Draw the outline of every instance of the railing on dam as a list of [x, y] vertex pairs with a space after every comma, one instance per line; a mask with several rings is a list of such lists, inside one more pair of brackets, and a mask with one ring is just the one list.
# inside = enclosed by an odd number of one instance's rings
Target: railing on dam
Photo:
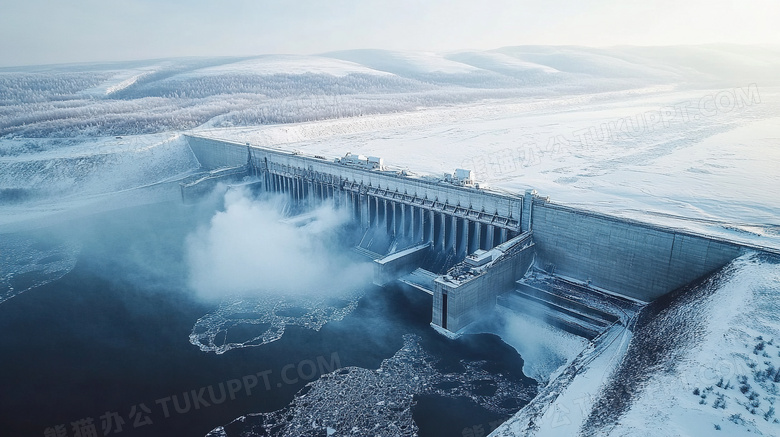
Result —
[[406, 240], [410, 243], [431, 242], [435, 250], [454, 251], [460, 259], [477, 249], [489, 249], [517, 235], [519, 227], [519, 220], [500, 215], [495, 210], [491, 213], [474, 209], [473, 204], [467, 206], [453, 205], [446, 199], [442, 201], [419, 196], [416, 191], [399, 192], [391, 178], [384, 182], [384, 186], [373, 186], [354, 181], [338, 179], [330, 175], [310, 172], [300, 168], [270, 166], [266, 168], [256, 167], [254, 172], [263, 182], [268, 191], [288, 194], [295, 202], [331, 200], [336, 206], [347, 208], [350, 214], [364, 229], [375, 228], [384, 230], [393, 237]]

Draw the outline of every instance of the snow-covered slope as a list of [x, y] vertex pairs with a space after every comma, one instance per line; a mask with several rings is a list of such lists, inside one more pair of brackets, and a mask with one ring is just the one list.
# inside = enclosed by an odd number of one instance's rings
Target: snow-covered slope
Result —
[[0, 155], [0, 232], [33, 225], [36, 220], [48, 219], [63, 214], [87, 214], [105, 210], [180, 198], [180, 191], [177, 182], [198, 168], [198, 163], [184, 138], [177, 134], [158, 134], [142, 136], [60, 140], [44, 139], [0, 140], [0, 149], [6, 156]]
[[[660, 319], [657, 324], [666, 326], [665, 331], [686, 331], [687, 341], [672, 349], [649, 369], [650, 374], [637, 376], [643, 383], [630, 392], [634, 394], [622, 414], [611, 416], [607, 421], [591, 420], [592, 425], [584, 429], [584, 435], [619, 436], [649, 435], [700, 436], [726, 435], [731, 436], [780, 435], [780, 428], [775, 405], [780, 394], [778, 390], [780, 361], [780, 308], [777, 297], [780, 292], [780, 261], [757, 255], [747, 255], [734, 262], [704, 286], [712, 287], [697, 299], [686, 302], [676, 311], [677, 317]], [[604, 402], [597, 401], [592, 417], [609, 416]], [[695, 318], [696, 327], [687, 322], [681, 330], [680, 318]]]
[[780, 347], [777, 343], [780, 335], [780, 305], [776, 302], [780, 288], [780, 258], [751, 253], [739, 258], [716, 273], [685, 290], [665, 297], [645, 308], [631, 332], [618, 327], [614, 332], [615, 339], [601, 339], [602, 351], [585, 351], [579, 359], [586, 358], [574, 374], [567, 371], [545, 387], [534, 401], [492, 433], [494, 437], [525, 436], [600, 436], [604, 437], [657, 436], [703, 437], [718, 436], [779, 435], [780, 425], [775, 410], [780, 380]]

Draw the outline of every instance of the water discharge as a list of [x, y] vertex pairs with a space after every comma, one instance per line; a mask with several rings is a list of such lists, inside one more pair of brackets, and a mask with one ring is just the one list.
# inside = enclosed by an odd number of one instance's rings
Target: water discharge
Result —
[[356, 289], [371, 282], [372, 265], [365, 261], [357, 262], [349, 249], [350, 234], [347, 228], [350, 223], [347, 215], [326, 205], [315, 209], [299, 227], [284, 218], [285, 204], [277, 198], [256, 198], [245, 188], [230, 189], [225, 195], [223, 210], [217, 212], [207, 224], [187, 238], [187, 259], [190, 270], [190, 286], [201, 297], [207, 299], [219, 299], [236, 296], [255, 296], [259, 294], [290, 295], [321, 299], [330, 295], [342, 298], [343, 290]]

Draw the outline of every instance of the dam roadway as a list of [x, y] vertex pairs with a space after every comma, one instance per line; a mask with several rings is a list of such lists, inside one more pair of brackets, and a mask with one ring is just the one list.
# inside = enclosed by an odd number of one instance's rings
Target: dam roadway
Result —
[[[707, 276], [747, 251], [779, 252], [774, 250], [556, 204], [530, 190], [522, 194], [514, 195], [424, 178], [411, 177], [399, 172], [371, 169], [288, 152], [217, 139], [186, 134], [188, 143], [204, 171], [234, 175], [240, 173], [256, 176], [263, 190], [288, 194], [295, 202], [329, 201], [339, 208], [346, 208], [364, 232], [382, 232], [395, 242], [393, 253], [405, 250], [416, 260], [412, 248], [450, 254], [455, 266], [434, 280], [430, 291], [433, 295], [432, 324], [454, 334], [495, 306], [497, 297], [510, 290], [531, 268], [591, 290], [646, 303]], [[194, 184], [182, 186], [183, 197], [195, 189]], [[407, 273], [417, 265], [410, 265], [392, 273]], [[374, 251], [382, 257], [391, 254]]]

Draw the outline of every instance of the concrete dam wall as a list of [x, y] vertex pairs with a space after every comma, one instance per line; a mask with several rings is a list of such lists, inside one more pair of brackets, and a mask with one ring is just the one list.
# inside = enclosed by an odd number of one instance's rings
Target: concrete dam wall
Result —
[[745, 248], [737, 244], [675, 230], [553, 204], [534, 197], [532, 209], [532, 230], [537, 249], [537, 266], [549, 272], [589, 283], [593, 286], [647, 302], [694, 281], [715, 271], [740, 255]]
[[[363, 229], [385, 233], [399, 243], [394, 250], [427, 247], [436, 252], [451, 254], [457, 263], [449, 272], [435, 280], [432, 321], [436, 325], [454, 332], [469, 324], [478, 314], [495, 305], [496, 297], [521, 278], [532, 264], [538, 269], [596, 290], [647, 302], [703, 277], [727, 264], [748, 248], [737, 243], [555, 204], [530, 192], [512, 195], [466, 186], [458, 186], [448, 181], [407, 176], [401, 172], [365, 168], [301, 154], [194, 136], [186, 137], [204, 172], [245, 166], [247, 175], [255, 176], [264, 190], [287, 194], [296, 202], [331, 200], [338, 208], [347, 208], [355, 221]], [[400, 259], [418, 259], [416, 255], [386, 259], [380, 267], [381, 272], [408, 272], [412, 267], [398, 264]], [[382, 250], [366, 247], [364, 252], [385, 256]]]
[[442, 182], [402, 176], [398, 172], [369, 170], [312, 157], [218, 140], [188, 136], [189, 144], [205, 171], [247, 165], [248, 172], [258, 177], [265, 190], [287, 194], [297, 201], [330, 199], [339, 207], [348, 208], [353, 217], [365, 229], [372, 227], [384, 229], [393, 236], [406, 239], [410, 244], [430, 242], [434, 250], [453, 252], [460, 258], [478, 249], [489, 249], [512, 238], [521, 232], [522, 196], [508, 196]]

